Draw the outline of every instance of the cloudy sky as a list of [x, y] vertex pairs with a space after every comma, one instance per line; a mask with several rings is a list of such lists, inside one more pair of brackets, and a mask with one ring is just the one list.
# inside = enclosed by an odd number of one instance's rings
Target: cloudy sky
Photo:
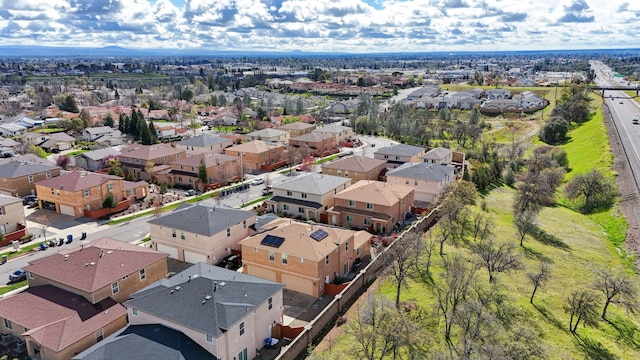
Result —
[[0, 45], [29, 45], [94, 47], [115, 46], [138, 48], [195, 48], [217, 50], [231, 50], [384, 52], [401, 51], [424, 52], [435, 51], [573, 49], [640, 47], [640, 0], [327, 0], [0, 0]]

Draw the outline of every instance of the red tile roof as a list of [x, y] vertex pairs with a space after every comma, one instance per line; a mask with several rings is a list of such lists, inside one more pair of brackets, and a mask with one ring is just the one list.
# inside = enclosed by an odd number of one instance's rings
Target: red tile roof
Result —
[[25, 271], [32, 272], [37, 275], [89, 293], [93, 292], [158, 261], [168, 256], [167, 254], [108, 238], [101, 238], [80, 249], [76, 249], [65, 254], [61, 253], [53, 254], [44, 258], [32, 261], [29, 266], [25, 267]]

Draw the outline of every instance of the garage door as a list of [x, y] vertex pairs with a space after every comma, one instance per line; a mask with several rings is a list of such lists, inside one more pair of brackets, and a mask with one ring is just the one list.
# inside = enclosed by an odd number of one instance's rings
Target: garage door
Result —
[[200, 254], [188, 251], [184, 251], [184, 261], [188, 263], [196, 264], [200, 262], [206, 263], [207, 261], [207, 256], [205, 255]]
[[249, 270], [248, 274], [251, 275], [264, 279], [272, 281], [277, 282], [276, 278], [276, 274], [275, 271], [255, 266], [249, 266], [248, 269]]
[[61, 214], [73, 216], [75, 217], [75, 214], [74, 207], [60, 204], [59, 206]]
[[157, 250], [168, 254], [170, 258], [178, 259], [178, 253], [177, 248], [161, 244], [157, 244]]
[[282, 274], [282, 283], [284, 283], [287, 289], [299, 292], [310, 295], [314, 294], [312, 283], [311, 281], [306, 279], [286, 274]]

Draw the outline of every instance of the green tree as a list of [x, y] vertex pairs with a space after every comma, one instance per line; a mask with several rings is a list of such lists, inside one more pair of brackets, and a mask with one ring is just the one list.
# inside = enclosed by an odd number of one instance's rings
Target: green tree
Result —
[[116, 207], [117, 206], [117, 202], [114, 195], [110, 192], [108, 192], [108, 193], [103, 200], [102, 204], [102, 208], [108, 208], [112, 209]]
[[570, 127], [569, 123], [563, 118], [558, 116], [554, 116], [546, 122], [539, 132], [539, 136], [540, 140], [548, 144], [552, 145], [556, 144], [560, 144], [566, 141], [566, 137]]
[[157, 134], [155, 127], [155, 126], [152, 120], [149, 120], [148, 129], [149, 131], [151, 144], [154, 144], [158, 143], [158, 139]]
[[208, 177], [207, 168], [204, 160], [203, 158], [200, 160], [200, 164], [198, 168], [198, 177], [201, 181], [204, 184], [208, 184]]
[[601, 171], [594, 169], [585, 174], [578, 174], [571, 179], [565, 188], [565, 193], [568, 199], [578, 202], [580, 211], [587, 214], [602, 209], [609, 208], [614, 202], [617, 196], [617, 191], [615, 185], [612, 180], [608, 179]]
[[73, 113], [78, 113], [79, 111], [77, 104], [74, 98], [71, 94], [65, 94], [65, 95], [60, 105], [60, 110], [65, 111]]
[[80, 112], [79, 116], [82, 122], [82, 128], [85, 129], [91, 127], [92, 124], [92, 120], [90, 115], [86, 109], [82, 109]]
[[105, 118], [103, 122], [104, 127], [105, 126], [108, 126], [113, 128], [115, 125], [115, 121], [112, 116], [110, 112], [109, 112]]

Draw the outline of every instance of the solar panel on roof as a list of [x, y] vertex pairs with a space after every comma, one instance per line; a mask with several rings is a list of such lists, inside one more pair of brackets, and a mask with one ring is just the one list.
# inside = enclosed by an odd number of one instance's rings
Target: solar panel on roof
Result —
[[313, 239], [317, 241], [321, 241], [322, 240], [328, 236], [328, 234], [325, 230], [321, 229], [319, 229], [315, 231], [309, 236]]
[[277, 248], [281, 246], [285, 239], [281, 237], [271, 235], [267, 235], [261, 242], [261, 245], [269, 246]]

